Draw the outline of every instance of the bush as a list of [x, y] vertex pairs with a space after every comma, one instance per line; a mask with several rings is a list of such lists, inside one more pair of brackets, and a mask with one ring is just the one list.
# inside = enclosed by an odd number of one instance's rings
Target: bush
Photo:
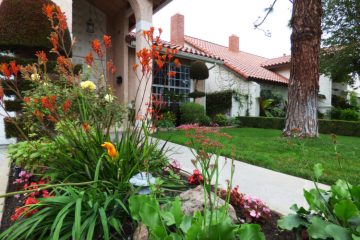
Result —
[[205, 115], [205, 111], [203, 106], [200, 104], [192, 102], [188, 102], [190, 103], [186, 103], [180, 106], [181, 119], [181, 123], [183, 124], [194, 123], [199, 123], [200, 118]]
[[211, 118], [209, 116], [205, 115], [204, 115], [200, 117], [199, 122], [200, 126], [210, 126], [211, 124]]
[[340, 116], [340, 120], [354, 121], [358, 121], [360, 115], [358, 111], [353, 109], [343, 109], [345, 110], [341, 110]]
[[227, 91], [216, 92], [210, 93], [206, 95], [206, 111], [207, 115], [211, 116], [215, 116], [216, 114], [220, 113], [224, 114], [230, 111], [232, 106], [232, 99], [233, 91], [231, 90], [225, 90]]
[[[319, 119], [319, 132], [325, 134], [334, 134], [348, 136], [360, 136], [360, 122], [349, 121], [335, 120], [331, 120]], [[285, 120], [282, 118], [255, 117], [254, 117], [237, 117], [238, 120], [241, 121], [241, 126], [244, 127], [259, 128], [272, 129], [276, 129], [283, 130], [285, 126]]]
[[[35, 55], [35, 51], [44, 50], [49, 50], [53, 47], [48, 39], [51, 31], [51, 25], [46, 16], [42, 12], [42, 5], [49, 3], [53, 3], [49, 0], [3, 0], [0, 6], [0, 49], [5, 50], [11, 50], [22, 55], [31, 56]], [[65, 39], [64, 39], [68, 47], [71, 42], [69, 31], [67, 29]]]
[[220, 126], [227, 126], [228, 124], [228, 119], [226, 115], [222, 114], [216, 114], [214, 118], [214, 123], [219, 125]]

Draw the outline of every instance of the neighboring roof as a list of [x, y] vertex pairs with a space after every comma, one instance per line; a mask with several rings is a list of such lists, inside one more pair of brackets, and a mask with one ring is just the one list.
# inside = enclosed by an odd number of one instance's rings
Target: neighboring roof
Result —
[[276, 58], [270, 59], [262, 63], [261, 66], [265, 68], [270, 69], [278, 67], [284, 65], [290, 64], [291, 58], [291, 56], [289, 55], [284, 55], [284, 56]]
[[[161, 40], [160, 42], [164, 48], [177, 49], [181, 55], [181, 53], [182, 53], [194, 55], [211, 59], [218, 61], [223, 61], [223, 59], [218, 56], [212, 55], [214, 54], [209, 54], [202, 51], [200, 51], [194, 48], [189, 47], [181, 46], [171, 43], [167, 41]], [[128, 33], [127, 42], [134, 41], [136, 40], [136, 34], [133, 32]]]
[[224, 60], [225, 66], [226, 66], [240, 75], [246, 79], [250, 78], [275, 82], [284, 84], [288, 84], [288, 79], [282, 76], [263, 67], [262, 64], [270, 59], [263, 57], [241, 51], [237, 52], [233, 52], [227, 47], [203, 40], [189, 36], [185, 36], [185, 42], [191, 45], [197, 49], [208, 54], [217, 56]]

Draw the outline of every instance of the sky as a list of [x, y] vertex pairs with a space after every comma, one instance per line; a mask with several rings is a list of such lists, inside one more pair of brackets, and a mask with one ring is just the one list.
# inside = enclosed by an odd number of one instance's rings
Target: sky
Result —
[[163, 28], [163, 33], [162, 37], [165, 41], [170, 39], [170, 17], [178, 12], [185, 16], [185, 35], [195, 37], [226, 46], [228, 46], [228, 39], [230, 35], [235, 34], [239, 36], [240, 40], [240, 50], [262, 56], [270, 58], [278, 57], [284, 54], [290, 54], [290, 38], [291, 30], [288, 26], [291, 15], [292, 5], [289, 0], [278, 0], [273, 11], [268, 17], [266, 21], [260, 28], [271, 31], [271, 37], [267, 37], [263, 31], [254, 29], [254, 22], [265, 15], [265, 8], [270, 6], [273, 0], [174, 0], [153, 16], [153, 25], [158, 28]]

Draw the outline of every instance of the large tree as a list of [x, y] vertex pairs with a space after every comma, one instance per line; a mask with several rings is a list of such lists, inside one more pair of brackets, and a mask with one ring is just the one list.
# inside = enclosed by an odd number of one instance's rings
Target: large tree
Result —
[[292, 28], [291, 41], [291, 67], [288, 91], [288, 103], [285, 128], [283, 132], [285, 136], [292, 136], [294, 135], [304, 137], [313, 137], [318, 136], [317, 111], [317, 95], [319, 87], [319, 58], [321, 35], [321, 27], [322, 5], [321, 0], [293, 0], [292, 18], [290, 24]]
[[321, 72], [331, 76], [331, 79], [336, 82], [344, 82], [351, 83], [355, 78], [360, 76], [360, 0], [327, 0], [323, 2], [323, 8], [324, 12], [322, 21], [323, 37], [323, 50], [321, 56]]

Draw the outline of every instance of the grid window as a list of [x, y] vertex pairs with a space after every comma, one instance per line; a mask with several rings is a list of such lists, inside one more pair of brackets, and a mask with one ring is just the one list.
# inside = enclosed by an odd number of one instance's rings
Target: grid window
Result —
[[[173, 103], [179, 104], [185, 102], [189, 102], [188, 94], [190, 93], [191, 88], [190, 71], [190, 67], [185, 65], [181, 65], [178, 69], [174, 64], [167, 64], [160, 70], [156, 69], [155, 65], [154, 68], [155, 73], [154, 80], [152, 86], [152, 94], [156, 96], [157, 98], [161, 96], [163, 100], [168, 102], [169, 106]], [[171, 71], [176, 72], [176, 75], [173, 77], [169, 77], [168, 74]]]

